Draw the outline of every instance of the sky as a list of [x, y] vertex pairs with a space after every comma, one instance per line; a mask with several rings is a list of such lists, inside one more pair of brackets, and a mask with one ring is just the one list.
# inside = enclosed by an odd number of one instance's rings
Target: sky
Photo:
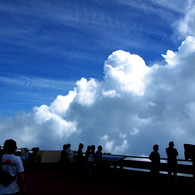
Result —
[[37, 1], [23, 0], [0, 0], [0, 111], [0, 145], [3, 145], [4, 140], [11, 138], [16, 140], [19, 147], [40, 147], [40, 149], [61, 149], [64, 143], [71, 143], [73, 149], [77, 149], [80, 142], [84, 143], [86, 149], [87, 145], [103, 145], [103, 151], [117, 154], [138, 155], [146, 156], [150, 153], [154, 144], [159, 144], [159, 151], [162, 157], [166, 157], [165, 150], [170, 140], [174, 142], [179, 154], [179, 158], [183, 158], [183, 143], [195, 144], [195, 138], [194, 128], [195, 118], [195, 0], [189, 0], [133, 0], [41, 0]]

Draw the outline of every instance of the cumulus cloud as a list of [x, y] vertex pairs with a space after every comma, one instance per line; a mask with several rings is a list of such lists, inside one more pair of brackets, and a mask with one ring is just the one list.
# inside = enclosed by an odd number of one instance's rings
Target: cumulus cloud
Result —
[[82, 78], [75, 83], [75, 87], [65, 95], [58, 95], [50, 105], [42, 105], [34, 108], [31, 113], [21, 112], [12, 117], [6, 118], [1, 117], [0, 122], [1, 144], [6, 139], [11, 138], [16, 139], [19, 147], [31, 147], [38, 146], [42, 149], [61, 149], [63, 144], [68, 142], [72, 144], [72, 149], [76, 149], [81, 141], [85, 146], [93, 144], [97, 146], [101, 144], [106, 152], [134, 155], [147, 155], [151, 152], [153, 144], [159, 144], [161, 156], [165, 158], [165, 149], [168, 145], [168, 141], [174, 141], [179, 152], [179, 156], [183, 158], [183, 144], [188, 143], [195, 144], [194, 130], [195, 110], [195, 56], [194, 17], [195, 10], [191, 7], [184, 18], [178, 24], [179, 33], [183, 36], [187, 36], [176, 51], [168, 50], [166, 54], [163, 54], [164, 62], [148, 66], [140, 56], [126, 51], [119, 50], [112, 53], [105, 62], [104, 67], [104, 73], [102, 80]]
[[15, 138], [20, 146], [29, 147], [38, 146], [43, 149], [60, 149], [64, 143], [70, 142], [73, 149], [77, 149], [78, 143], [83, 142], [85, 146], [93, 144], [97, 145], [101, 144], [106, 152], [134, 155], [145, 155], [149, 154], [152, 148], [153, 144], [159, 144], [162, 156], [165, 156], [165, 150], [169, 141], [173, 140], [182, 158], [183, 154], [183, 143], [195, 143], [194, 128], [195, 106], [195, 83], [194, 79], [195, 71], [195, 38], [189, 35], [182, 43], [177, 52], [169, 50], [163, 56], [166, 63], [165, 65], [158, 64], [148, 67], [140, 56], [125, 51], [119, 50], [112, 53], [105, 62], [104, 67], [104, 76], [102, 81], [82, 78], [76, 82], [74, 89], [64, 96], [57, 96], [55, 100], [49, 105], [43, 105], [39, 107], [35, 107], [32, 113], [19, 113], [15, 116], [7, 119], [1, 118], [0, 124], [1, 128], [1, 142], [10, 137]]
[[144, 93], [146, 82], [145, 76], [150, 68], [146, 66], [146, 65], [144, 61], [140, 56], [119, 50], [120, 51], [113, 52], [108, 58], [108, 59], [105, 63], [104, 68], [106, 76], [105, 79], [105, 85], [110, 87], [108, 91], [114, 90], [112, 88], [120, 94], [120, 93], [127, 92], [133, 93], [136, 95], [143, 95]]

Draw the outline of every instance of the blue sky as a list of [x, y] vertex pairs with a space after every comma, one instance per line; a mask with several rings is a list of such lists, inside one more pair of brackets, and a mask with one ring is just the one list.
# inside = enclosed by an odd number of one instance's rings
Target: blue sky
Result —
[[43, 149], [61, 149], [64, 143], [71, 143], [74, 150], [81, 141], [85, 146], [93, 144], [97, 146], [102, 145], [105, 152], [109, 152], [117, 154], [140, 155], [147, 156], [151, 151], [154, 144], [159, 144], [159, 151], [162, 157], [166, 157], [165, 149], [170, 141], [174, 141], [179, 153], [179, 157], [183, 159], [183, 143], [194, 144], [195, 140], [194, 132], [195, 110], [195, 0], [189, 0], [89, 0], [32, 0], [0, 0], [0, 111], [0, 142], [1, 146], [5, 139], [11, 138], [16, 140], [19, 147], [32, 147], [37, 146]]
[[55, 1], [47, 0], [34, 1], [26, 0], [8, 0], [4, 1], [0, 1], [0, 63], [0, 109], [0, 115], [5, 116], [10, 116], [21, 110], [30, 111], [35, 106], [39, 106], [43, 104], [50, 104], [58, 94], [64, 95], [74, 87], [76, 81], [83, 77], [90, 78], [102, 79], [104, 75], [103, 68], [104, 62], [113, 51], [120, 49], [139, 55], [145, 60], [147, 65], [163, 60], [161, 54], [165, 54], [167, 49], [176, 50], [181, 41], [177, 36], [175, 32], [174, 23], [184, 15], [184, 9], [180, 10], [187, 5], [182, 1], [159, 1], [151, 0], [147, 1], [143, 0], [108, 0], [104, 1], [98, 0], [59, 0]]

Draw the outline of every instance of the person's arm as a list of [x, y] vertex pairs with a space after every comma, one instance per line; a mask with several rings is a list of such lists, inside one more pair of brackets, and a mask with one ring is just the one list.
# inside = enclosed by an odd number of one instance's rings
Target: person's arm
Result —
[[166, 154], [168, 158], [169, 151], [168, 147], [167, 149], [166, 147]]
[[18, 183], [20, 187], [21, 193], [23, 195], [27, 194], [27, 190], [26, 189], [24, 176], [23, 172], [19, 172], [21, 173], [17, 173], [18, 179]]
[[152, 153], [153, 155], [152, 151], [149, 156], [149, 158], [152, 162]]
[[176, 156], [178, 156], [178, 152], [176, 148]]

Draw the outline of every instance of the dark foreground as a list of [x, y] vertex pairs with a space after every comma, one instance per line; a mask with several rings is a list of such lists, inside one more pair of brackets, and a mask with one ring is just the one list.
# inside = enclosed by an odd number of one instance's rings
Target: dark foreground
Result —
[[158, 194], [190, 194], [195, 192], [195, 184], [193, 183], [191, 178], [178, 177], [178, 185], [171, 185], [167, 183], [167, 175], [162, 175], [160, 176], [158, 184], [151, 184], [150, 179], [149, 173], [138, 172], [130, 171], [126, 172], [121, 176], [115, 172], [111, 172], [104, 174], [98, 178], [94, 178], [90, 180], [86, 178], [81, 179], [81, 178], [74, 177], [64, 180], [60, 179], [58, 171], [53, 170], [49, 171], [37, 171], [25, 172], [26, 183], [29, 195], [91, 195], [95, 195], [99, 194], [104, 195], [131, 195], [129, 194], [135, 195], [144, 195], [151, 194], [149, 195]]

